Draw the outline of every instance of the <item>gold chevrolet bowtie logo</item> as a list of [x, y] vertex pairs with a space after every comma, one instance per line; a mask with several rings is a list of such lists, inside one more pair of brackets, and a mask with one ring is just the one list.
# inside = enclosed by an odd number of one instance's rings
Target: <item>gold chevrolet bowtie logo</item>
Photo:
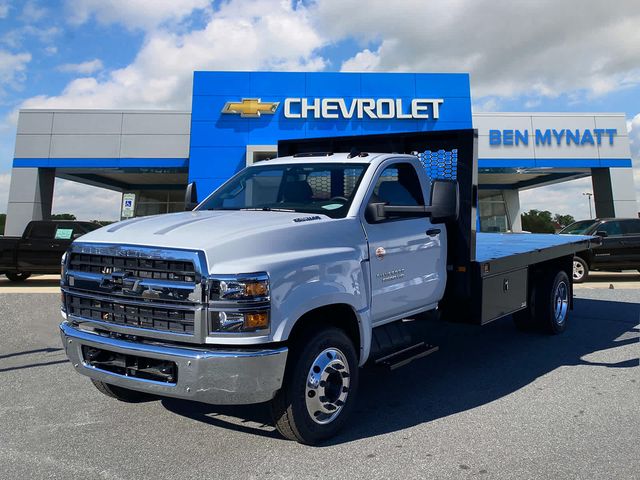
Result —
[[222, 113], [231, 114], [240, 114], [240, 116], [244, 118], [249, 117], [259, 117], [263, 114], [274, 114], [279, 106], [279, 102], [261, 102], [261, 99], [243, 98], [241, 102], [226, 102], [222, 110]]

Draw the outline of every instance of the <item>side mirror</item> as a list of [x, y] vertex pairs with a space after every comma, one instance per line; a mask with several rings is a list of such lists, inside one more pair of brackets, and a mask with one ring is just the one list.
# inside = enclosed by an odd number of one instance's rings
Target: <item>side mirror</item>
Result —
[[187, 186], [185, 193], [185, 211], [192, 211], [198, 204], [196, 186], [196, 182], [190, 182]]
[[432, 183], [430, 214], [432, 223], [439, 223], [452, 222], [457, 220], [459, 215], [459, 187], [457, 182], [446, 180], [436, 180]]
[[403, 217], [430, 217], [433, 223], [442, 223], [456, 221], [459, 215], [459, 190], [458, 183], [454, 181], [442, 180], [435, 180], [432, 185], [431, 194], [431, 206], [410, 206], [390, 205], [379, 202], [368, 203], [365, 215], [367, 219], [370, 223], [376, 223], [385, 220], [390, 216]]
[[595, 235], [599, 237], [605, 238], [603, 237], [608, 237], [608, 233], [606, 231], [598, 230], [600, 231], [596, 231]]

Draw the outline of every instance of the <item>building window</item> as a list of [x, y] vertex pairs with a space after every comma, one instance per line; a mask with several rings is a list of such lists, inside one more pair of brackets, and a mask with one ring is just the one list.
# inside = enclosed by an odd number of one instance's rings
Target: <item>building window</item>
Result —
[[505, 200], [502, 193], [494, 193], [486, 194], [480, 194], [479, 203], [480, 232], [505, 232], [511, 230], [508, 213]]
[[136, 192], [135, 217], [178, 212], [183, 211], [185, 206], [184, 201], [184, 194], [183, 190], [146, 190]]

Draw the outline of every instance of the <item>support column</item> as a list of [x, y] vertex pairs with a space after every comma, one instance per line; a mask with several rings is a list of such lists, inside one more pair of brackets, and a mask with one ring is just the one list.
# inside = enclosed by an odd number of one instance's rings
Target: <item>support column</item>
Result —
[[638, 206], [635, 192], [633, 170], [632, 168], [592, 168], [592, 181], [594, 197], [595, 211], [595, 216], [599, 218], [614, 217], [622, 217], [637, 218], [638, 214]]
[[503, 190], [502, 193], [505, 201], [507, 213], [511, 227], [511, 231], [516, 232], [522, 232], [522, 227], [520, 211], [519, 192], [518, 190]]
[[50, 218], [52, 205], [55, 177], [55, 169], [43, 168], [13, 168], [12, 170], [5, 229], [5, 236], [20, 236], [29, 222], [33, 220], [42, 220]]

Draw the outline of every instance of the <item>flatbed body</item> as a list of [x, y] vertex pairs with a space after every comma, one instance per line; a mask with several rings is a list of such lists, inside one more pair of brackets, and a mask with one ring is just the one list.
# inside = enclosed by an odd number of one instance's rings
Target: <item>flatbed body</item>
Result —
[[471, 289], [472, 309], [469, 316], [474, 323], [484, 324], [529, 307], [530, 300], [530, 283], [534, 281], [535, 274], [547, 262], [561, 262], [569, 270], [573, 256], [578, 252], [590, 248], [591, 244], [598, 241], [596, 237], [577, 235], [564, 235], [517, 233], [488, 233], [478, 232], [476, 237], [475, 260], [471, 262]]

